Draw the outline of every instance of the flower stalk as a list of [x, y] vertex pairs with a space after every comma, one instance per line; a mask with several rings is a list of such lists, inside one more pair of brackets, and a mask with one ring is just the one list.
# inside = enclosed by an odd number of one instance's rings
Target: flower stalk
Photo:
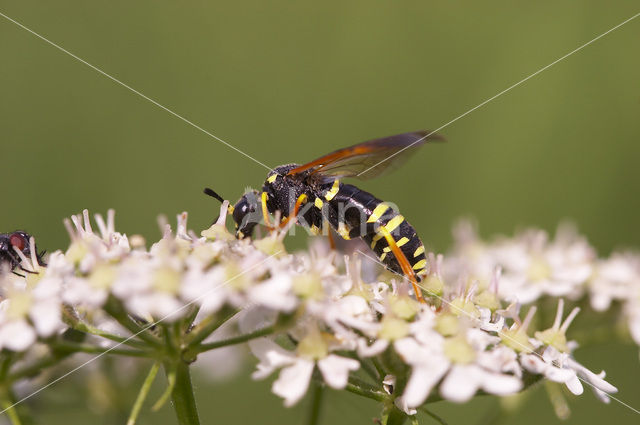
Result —
[[169, 367], [175, 371], [175, 384], [171, 393], [171, 399], [178, 421], [179, 425], [200, 425], [191, 378], [189, 365], [185, 362], [179, 361]]
[[308, 425], [318, 425], [320, 422], [321, 411], [324, 394], [324, 388], [322, 383], [315, 381], [312, 384], [311, 396], [308, 422]]
[[155, 378], [160, 367], [160, 363], [155, 361], [149, 372], [142, 385], [131, 412], [126, 424], [127, 425], [134, 425], [151, 388], [151, 386]]
[[251, 332], [227, 339], [198, 345], [192, 348], [187, 351], [187, 356], [192, 353], [196, 354], [228, 346], [240, 344], [254, 339], [263, 337], [272, 334], [276, 331], [276, 326], [268, 326]]

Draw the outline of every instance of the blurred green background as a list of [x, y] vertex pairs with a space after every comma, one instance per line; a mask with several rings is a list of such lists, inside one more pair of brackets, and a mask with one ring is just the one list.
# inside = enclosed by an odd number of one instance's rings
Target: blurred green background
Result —
[[[412, 130], [437, 128], [640, 11], [636, 0], [599, 1], [409, 1], [241, 2], [93, 1], [0, 1], [0, 11], [268, 165], [305, 161], [356, 142]], [[442, 130], [449, 143], [424, 146], [401, 170], [385, 178], [360, 183], [361, 187], [398, 204], [432, 250], [444, 251], [451, 244], [450, 227], [459, 216], [475, 217], [484, 236], [532, 224], [553, 231], [560, 220], [571, 218], [604, 256], [615, 248], [640, 246], [638, 221], [640, 169], [640, 17]], [[191, 228], [198, 231], [208, 226], [217, 213], [218, 204], [200, 193], [208, 185], [234, 201], [247, 186], [260, 187], [267, 170], [6, 20], [0, 16], [0, 156], [2, 163], [0, 230], [25, 229], [37, 236], [39, 246], [52, 251], [69, 243], [61, 219], [87, 208], [94, 213], [116, 208], [118, 231], [158, 239], [157, 215], [189, 211]], [[213, 386], [203, 381], [198, 390], [204, 423], [300, 423], [304, 405], [288, 411], [268, 391], [268, 383], [251, 383], [246, 375], [233, 382]], [[620, 398], [640, 408], [638, 350], [630, 345], [585, 347], [578, 356], [591, 368], [608, 370], [610, 381], [621, 389]], [[42, 396], [59, 402], [37, 404], [48, 423], [85, 423], [119, 423], [84, 406], [69, 379]], [[601, 405], [588, 393], [575, 402], [570, 423], [638, 423], [638, 416], [619, 404]], [[323, 423], [369, 423], [376, 406], [353, 396], [331, 394]], [[442, 404], [434, 408], [453, 423], [477, 423], [497, 401], [489, 397], [462, 407]], [[556, 421], [544, 392], [538, 391], [522, 415], [511, 423]], [[174, 423], [172, 411], [145, 414], [142, 423]]]

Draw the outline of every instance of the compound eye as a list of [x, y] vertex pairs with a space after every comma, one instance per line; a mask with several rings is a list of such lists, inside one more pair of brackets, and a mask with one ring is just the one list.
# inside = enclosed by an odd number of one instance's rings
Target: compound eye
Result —
[[25, 237], [19, 233], [12, 233], [10, 237], [10, 242], [12, 246], [17, 248], [18, 250], [23, 251], [27, 245], [27, 241]]

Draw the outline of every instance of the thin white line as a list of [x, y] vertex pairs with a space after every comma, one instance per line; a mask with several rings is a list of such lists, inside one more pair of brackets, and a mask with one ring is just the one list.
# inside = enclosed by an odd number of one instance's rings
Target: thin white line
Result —
[[356, 175], [360, 176], [396, 155], [418, 143], [474, 111], [514, 88], [518, 86], [554, 65], [608, 34], [624, 25], [639, 16], [640, 16], [640, 12], [584, 44], [542, 68], [516, 83], [512, 85], [462, 114], [421, 138], [370, 167]]
[[88, 360], [75, 368], [35, 391], [17, 401], [0, 412], [2, 414], [19, 404], [58, 382], [68, 376], [92, 362], [96, 360], [145, 331], [171, 316], [179, 312], [188, 307], [197, 301], [210, 294], [253, 269], [262, 264], [271, 258], [283, 251], [279, 251], [274, 254], [266, 258], [247, 269], [224, 282], [210, 289], [203, 294], [153, 323], [150, 324], [134, 334], [105, 351]]
[[205, 134], [224, 144], [225, 145], [271, 171], [273, 171], [271, 167], [270, 167], [218, 137], [177, 113], [154, 100], [121, 81], [84, 60], [67, 50], [34, 31], [25, 26], [19, 22], [0, 12], [0, 16], [1, 16], [44, 41], [54, 47], [70, 56], [127, 89], [169, 113], [195, 128]]
[[[424, 290], [430, 295], [435, 297], [452, 308], [463, 314], [467, 315], [472, 321], [480, 321], [469, 313], [451, 303], [440, 296], [428, 290], [418, 283], [416, 283], [417, 286]], [[500, 331], [496, 331], [500, 336], [507, 339], [523, 348], [528, 349], [525, 345]], [[616, 401], [638, 414], [640, 414], [640, 411], [632, 407], [607, 393], [606, 396]], [[362, 255], [386, 268], [386, 266], [376, 258], [373, 257], [360, 250], [356, 250]], [[576, 375], [577, 378], [592, 388], [597, 389], [594, 385]], [[391, 272], [400, 276], [409, 283], [411, 281], [404, 275], [391, 270]], [[542, 356], [534, 351], [531, 352], [540, 358], [543, 362], [547, 363]]]

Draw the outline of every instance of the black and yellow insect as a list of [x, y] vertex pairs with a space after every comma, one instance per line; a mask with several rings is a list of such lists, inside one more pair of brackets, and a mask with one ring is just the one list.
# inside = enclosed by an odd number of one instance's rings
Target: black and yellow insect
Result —
[[[251, 236], [254, 228], [262, 219], [268, 227], [273, 228], [268, 217], [280, 211], [282, 219], [281, 226], [294, 218], [313, 233], [320, 234], [328, 223], [343, 239], [362, 238], [388, 269], [405, 275], [412, 282], [417, 299], [422, 300], [422, 295], [417, 283], [426, 272], [427, 264], [424, 245], [413, 228], [402, 215], [387, 204], [369, 193], [349, 184], [342, 183], [340, 179], [346, 177], [373, 178], [399, 165], [419, 146], [430, 140], [443, 140], [440, 136], [424, 131], [402, 134], [369, 141], [332, 152], [304, 165], [292, 164], [279, 166], [270, 172], [262, 188], [262, 192], [250, 191], [244, 194], [231, 210], [236, 226], [236, 237], [241, 238]], [[207, 188], [206, 193], [216, 197], [215, 193]]]

